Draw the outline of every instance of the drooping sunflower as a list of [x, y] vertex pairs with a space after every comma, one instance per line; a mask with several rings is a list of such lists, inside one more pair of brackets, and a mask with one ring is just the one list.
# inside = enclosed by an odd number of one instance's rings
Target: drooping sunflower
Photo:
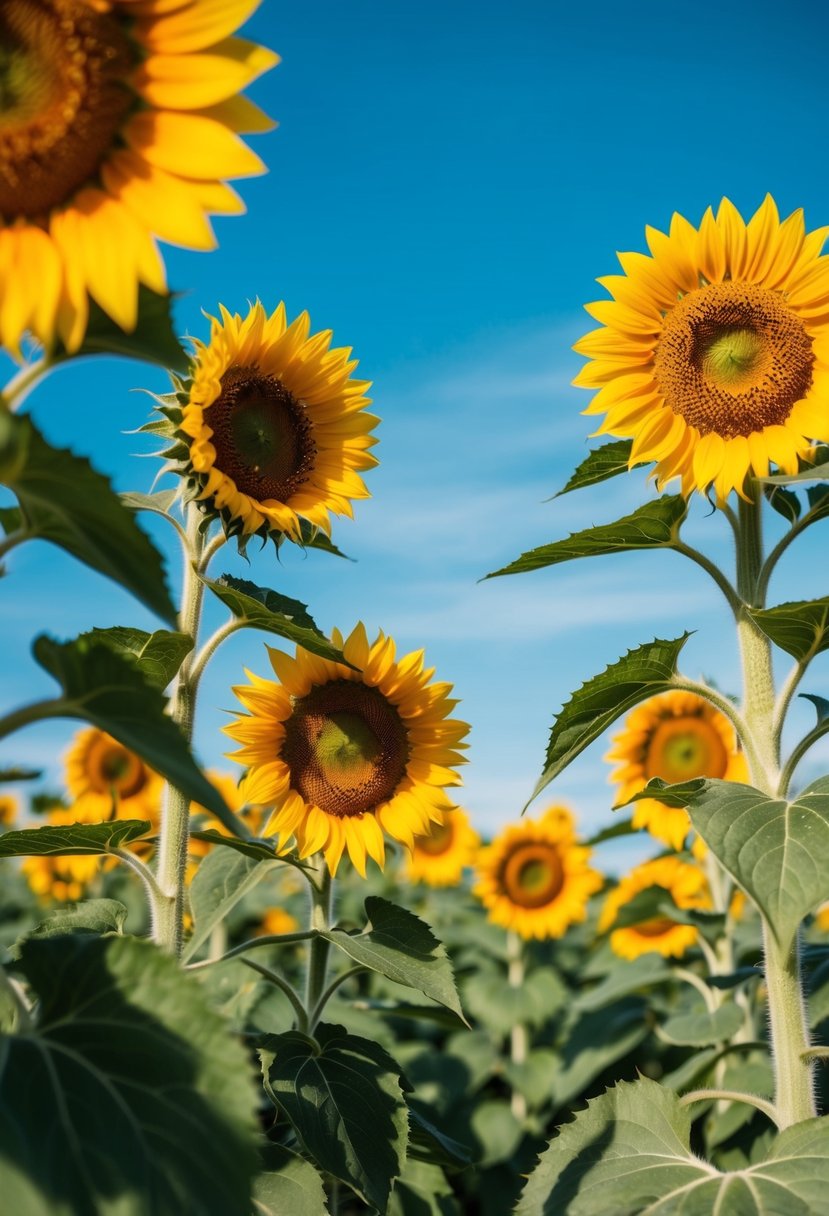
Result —
[[437, 887], [457, 885], [461, 880], [465, 868], [471, 865], [480, 843], [480, 837], [472, 827], [466, 813], [459, 808], [441, 816], [440, 820], [432, 824], [429, 833], [415, 837], [411, 853], [405, 868], [405, 876], [409, 881], [418, 882]]
[[489, 911], [489, 920], [526, 938], [553, 938], [562, 936], [570, 925], [585, 919], [588, 899], [603, 886], [602, 876], [587, 865], [591, 850], [575, 843], [571, 822], [559, 816], [544, 816], [537, 821], [526, 819], [519, 824], [508, 826], [477, 857], [478, 880], [472, 891]]
[[781, 223], [775, 203], [769, 195], [747, 225], [729, 200], [723, 199], [715, 216], [709, 207], [698, 230], [676, 213], [666, 234], [649, 227], [645, 230], [651, 256], [635, 252], [618, 255], [624, 273], [598, 279], [613, 298], [585, 306], [601, 327], [582, 338], [573, 348], [590, 359], [573, 383], [598, 391], [585, 413], [606, 415], [597, 433], [633, 438], [630, 464], [653, 461], [657, 488], [678, 477], [685, 495], [713, 487], [720, 502], [734, 489], [743, 495], [747, 475], [766, 476], [771, 465], [789, 474], [797, 471], [799, 458], [808, 456], [811, 440], [829, 438], [829, 256], [820, 255], [829, 228], [806, 233], [801, 209]]
[[[710, 898], [704, 873], [698, 866], [684, 862], [680, 858], [668, 856], [644, 863], [630, 871], [607, 896], [597, 926], [600, 934], [610, 929], [621, 909], [639, 893], [653, 887], [664, 888], [678, 909], [710, 908]], [[617, 955], [632, 960], [647, 952], [657, 952], [666, 957], [679, 957], [696, 944], [699, 934], [695, 926], [679, 923], [666, 914], [621, 927], [610, 933], [610, 946]]]
[[136, 754], [96, 727], [79, 730], [65, 758], [65, 781], [70, 796], [84, 807], [84, 822], [100, 822], [112, 817], [148, 819], [154, 824], [159, 820], [163, 779]]
[[86, 331], [89, 295], [126, 331], [135, 328], [139, 282], [160, 293], [165, 290], [164, 267], [153, 238], [202, 251], [216, 246], [207, 215], [239, 212], [245, 208], [226, 180], [264, 172], [263, 163], [238, 136], [270, 129], [273, 123], [239, 92], [278, 61], [278, 55], [233, 34], [259, 4], [255, 0], [3, 0], [0, 15], [0, 340], [15, 353], [26, 330], [49, 347], [56, 332], [70, 351], [78, 348]]
[[[632, 711], [625, 721], [623, 730], [612, 739], [612, 746], [605, 759], [619, 764], [608, 779], [618, 785], [617, 803], [624, 804], [653, 778], [659, 778], [669, 784], [705, 777], [744, 782], [749, 779], [744, 754], [738, 750], [735, 731], [726, 717], [702, 698], [685, 691], [670, 691], [649, 699]], [[681, 808], [672, 808], [654, 799], [644, 799], [633, 804], [633, 827], [646, 829], [655, 837], [677, 851], [682, 849], [691, 826], [687, 812]]]
[[365, 876], [367, 854], [383, 869], [385, 858], [383, 831], [410, 850], [416, 836], [422, 836], [454, 806], [442, 788], [461, 783], [454, 767], [462, 763], [468, 724], [449, 717], [457, 702], [450, 698], [452, 684], [431, 681], [435, 670], [424, 666], [423, 650], [396, 659], [394, 641], [380, 633], [371, 645], [361, 622], [345, 641], [336, 629], [331, 639], [353, 668], [318, 657], [298, 647], [295, 658], [268, 648], [278, 682], [247, 673], [252, 683], [233, 690], [248, 712], [224, 729], [240, 746], [230, 757], [249, 768], [239, 790], [247, 801], [273, 808], [265, 834], [278, 834], [281, 845], [294, 836], [301, 859], [322, 850], [333, 875], [345, 848], [359, 873]]
[[298, 541], [303, 537], [302, 520], [330, 535], [330, 514], [352, 516], [352, 500], [370, 496], [359, 473], [378, 464], [368, 449], [377, 441], [370, 433], [379, 420], [367, 411], [369, 382], [351, 378], [356, 365], [349, 348], [330, 348], [331, 330], [311, 335], [307, 311], [288, 324], [283, 303], [269, 317], [258, 301], [244, 319], [221, 308], [221, 321], [212, 317], [209, 344], [196, 342], [191, 377], [180, 395], [184, 408], [171, 414], [171, 432], [188, 450], [178, 470], [189, 484], [189, 492], [208, 514], [219, 515], [228, 534], [283, 533]]

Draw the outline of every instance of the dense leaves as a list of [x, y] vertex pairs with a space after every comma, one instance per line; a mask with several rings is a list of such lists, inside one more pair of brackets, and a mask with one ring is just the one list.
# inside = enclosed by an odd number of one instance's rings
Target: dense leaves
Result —
[[190, 887], [190, 905], [194, 923], [194, 931], [184, 951], [184, 961], [192, 958], [217, 925], [221, 923], [239, 902], [280, 863], [275, 860], [260, 860], [232, 850], [214, 850], [201, 862]]

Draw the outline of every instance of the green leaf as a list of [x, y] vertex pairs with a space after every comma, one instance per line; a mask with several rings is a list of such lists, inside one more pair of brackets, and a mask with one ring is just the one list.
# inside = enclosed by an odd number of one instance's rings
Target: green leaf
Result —
[[676, 1045], [704, 1046], [729, 1040], [743, 1026], [744, 1014], [734, 1003], [725, 1003], [712, 1012], [706, 1010], [694, 1013], [678, 1014], [668, 1019], [661, 1027], [661, 1036]]
[[364, 1201], [385, 1212], [393, 1179], [400, 1174], [405, 1160], [408, 1135], [408, 1113], [403, 1094], [399, 1067], [378, 1043], [350, 1034], [342, 1026], [319, 1024], [312, 1039], [298, 1032], [266, 1037], [260, 1050], [266, 1087], [273, 1102], [291, 1123], [303, 1146], [320, 1168], [351, 1186]]
[[19, 507], [4, 507], [0, 509], [0, 528], [2, 528], [4, 535], [8, 536], [17, 531], [23, 526], [23, 518], [22, 513]]
[[231, 611], [236, 617], [250, 627], [264, 630], [286, 639], [321, 657], [353, 667], [317, 627], [304, 604], [266, 588], [262, 588], [251, 582], [224, 574], [219, 580], [202, 579], [204, 583]]
[[504, 1073], [511, 1087], [523, 1095], [531, 1109], [536, 1109], [548, 1103], [552, 1092], [559, 1065], [558, 1057], [551, 1049], [537, 1048], [529, 1052], [526, 1059], [519, 1063], [505, 1062]]
[[764, 914], [782, 948], [787, 949], [792, 943], [803, 918], [829, 897], [829, 778], [821, 778], [791, 801], [773, 799], [749, 786], [737, 782], [703, 779], [669, 787], [653, 780], [642, 793], [670, 804], [686, 806], [695, 829], [732, 877], [745, 889]]
[[454, 1139], [437, 1127], [410, 1101], [409, 1105], [410, 1133], [408, 1157], [455, 1169], [468, 1165], [471, 1159], [468, 1147]]
[[484, 1100], [476, 1103], [470, 1118], [470, 1128], [478, 1143], [480, 1150], [479, 1158], [476, 1164], [483, 1168], [502, 1162], [508, 1161], [514, 1154], [523, 1136], [523, 1127], [512, 1111], [508, 1102], [501, 1100]]
[[[135, 521], [134, 514], [123, 505], [107, 478], [95, 471], [86, 459], [65, 449], [51, 448], [28, 417], [5, 414], [0, 419], [0, 468], [6, 455], [6, 469], [1, 479], [17, 496], [30, 537], [50, 541], [95, 570], [118, 583], [153, 612], [172, 623], [177, 615], [168, 591], [161, 555]], [[10, 448], [17, 454], [13, 460], [7, 457]]]
[[106, 354], [122, 356], [157, 364], [170, 370], [185, 373], [189, 367], [189, 359], [175, 335], [171, 310], [173, 295], [156, 293], [142, 283], [138, 286], [138, 318], [134, 331], [126, 332], [90, 298], [89, 305], [89, 318], [84, 339], [80, 348], [71, 356], [62, 348], [58, 349], [54, 361], [59, 362], [83, 355]]
[[245, 895], [279, 864], [276, 860], [262, 861], [232, 850], [216, 850], [204, 857], [198, 866], [190, 887], [190, 907], [194, 922], [194, 931], [183, 952], [183, 963], [190, 961], [215, 927], [222, 922]]
[[591, 848], [611, 840], [632, 835], [638, 835], [642, 830], [633, 826], [632, 817], [625, 820], [619, 820], [610, 826], [601, 830], [583, 843]]
[[101, 898], [92, 899], [57, 909], [53, 912], [26, 935], [26, 941], [35, 938], [45, 938], [70, 934], [88, 933], [98, 936], [109, 934], [122, 935], [128, 912], [127, 906], [117, 900]]
[[685, 632], [681, 637], [671, 640], [655, 640], [630, 651], [619, 660], [585, 683], [563, 707], [552, 727], [546, 757], [545, 768], [531, 796], [530, 802], [591, 743], [601, 735], [615, 720], [641, 701], [672, 686], [679, 654], [690, 634]]
[[817, 1216], [825, 1211], [825, 1195], [829, 1180], [829, 1119], [811, 1119], [789, 1128], [774, 1140], [766, 1159], [737, 1172], [722, 1173], [689, 1151], [691, 1114], [675, 1095], [652, 1081], [643, 1079], [633, 1083], [622, 1082], [592, 1102], [567, 1125], [545, 1151], [524, 1190], [515, 1216], [629, 1216], [647, 1212], [649, 1216], [710, 1216], [714, 1213], [756, 1216]]
[[450, 1010], [465, 1022], [455, 985], [452, 967], [444, 948], [426, 923], [414, 914], [381, 898], [371, 896], [365, 900], [365, 909], [369, 924], [366, 930], [354, 936], [336, 928], [320, 934], [355, 961], [402, 985], [413, 988]]
[[257, 1216], [327, 1216], [328, 1210], [323, 1180], [313, 1165], [293, 1151], [279, 1144], [269, 1143], [264, 1150], [266, 1172], [259, 1175], [254, 1182], [254, 1211]]
[[554, 497], [558, 497], [577, 489], [593, 485], [628, 471], [633, 440], [625, 439], [609, 442], [590, 452], [586, 459], [579, 465], [566, 484]]
[[402, 1175], [395, 1184], [388, 1210], [388, 1216], [460, 1216], [460, 1210], [442, 1169], [437, 1165], [410, 1159], [406, 1163]]
[[784, 603], [768, 609], [748, 609], [748, 614], [768, 638], [783, 650], [800, 662], [806, 662], [817, 654], [829, 649], [829, 597], [819, 600]]
[[90, 855], [101, 855], [147, 835], [153, 827], [149, 821], [135, 820], [111, 820], [103, 823], [89, 824], [50, 825], [38, 828], [7, 832], [0, 835], [0, 857], [21, 856]]
[[645, 1001], [635, 997], [626, 997], [610, 1005], [588, 1012], [578, 1012], [569, 1035], [561, 1050], [562, 1064], [553, 1084], [553, 1097], [556, 1107], [568, 1107], [601, 1073], [634, 1050], [649, 1033], [649, 1010]]
[[233, 818], [218, 791], [197, 768], [182, 733], [165, 711], [166, 702], [161, 692], [146, 681], [132, 660], [119, 655], [108, 645], [87, 634], [63, 644], [43, 635], [35, 639], [33, 652], [36, 659], [61, 685], [63, 696], [49, 716], [77, 718], [105, 730], [126, 747], [132, 750], [188, 797], [214, 813], [224, 822]]
[[[274, 860], [278, 857], [274, 839], [265, 840], [259, 839], [245, 839], [227, 836], [214, 829], [191, 830], [190, 837], [204, 842], [233, 850], [258, 860]], [[281, 859], [288, 864], [292, 864], [301, 868], [307, 868], [288, 855]]]
[[637, 992], [641, 989], [668, 982], [673, 979], [672, 973], [661, 956], [653, 951], [642, 955], [637, 959], [631, 961], [614, 959], [613, 969], [595, 986], [580, 993], [575, 1000], [575, 1009], [587, 1011], [597, 1010], [615, 1001], [619, 998]]
[[133, 658], [147, 681], [162, 691], [168, 686], [178, 671], [184, 658], [193, 649], [193, 640], [189, 635], [179, 632], [159, 630], [152, 633], [130, 627], [117, 626], [105, 629], [95, 628], [83, 635], [108, 646], [117, 653]]
[[671, 496], [665, 495], [645, 504], [629, 515], [613, 523], [599, 526], [576, 533], [564, 540], [539, 547], [524, 554], [509, 565], [486, 576], [488, 578], [527, 572], [584, 557], [605, 555], [622, 551], [672, 547], [678, 538], [679, 528], [687, 513], [687, 501], [680, 495]]
[[765, 496], [771, 507], [790, 523], [795, 523], [801, 515], [801, 504], [796, 494], [778, 485], [765, 485], [764, 490]]
[[829, 725], [829, 700], [816, 695], [808, 694], [799, 694], [802, 698], [811, 702], [815, 708], [817, 717], [816, 725], [816, 729], [822, 726]]
[[25, 941], [18, 964], [40, 1004], [37, 1031], [6, 1038], [0, 1068], [0, 1188], [5, 1212], [32, 1216], [180, 1216], [185, 1212], [216, 1216], [250, 1212], [251, 1181], [258, 1165], [255, 1147], [256, 1094], [247, 1053], [207, 1004], [198, 984], [181, 972], [175, 960], [136, 938], [83, 935]]
[[0, 769], [0, 784], [17, 783], [39, 779], [42, 775], [42, 770], [37, 770], [20, 767], [9, 767]]
[[179, 489], [172, 489], [147, 494], [138, 492], [122, 492], [119, 496], [124, 506], [135, 512], [143, 510], [162, 515], [167, 516], [179, 496]]

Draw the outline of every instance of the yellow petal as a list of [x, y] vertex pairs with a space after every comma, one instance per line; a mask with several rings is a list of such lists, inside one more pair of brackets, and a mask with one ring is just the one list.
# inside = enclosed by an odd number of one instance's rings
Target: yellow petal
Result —
[[261, 0], [194, 0], [189, 5], [160, 17], [156, 16], [139, 21], [135, 28], [135, 36], [149, 49], [166, 54], [179, 54], [202, 50], [219, 42], [236, 31], [258, 7]]
[[186, 110], [201, 109], [212, 106], [241, 92], [256, 78], [280, 62], [280, 57], [273, 52], [246, 39], [230, 37], [211, 47], [207, 54], [150, 55], [141, 65], [133, 77], [133, 86], [149, 104], [163, 109]]
[[127, 124], [123, 133], [127, 144], [144, 160], [166, 171], [183, 177], [210, 180], [256, 175], [265, 172], [264, 162], [235, 135], [219, 122], [201, 115], [155, 110], [144, 110], [135, 115]]

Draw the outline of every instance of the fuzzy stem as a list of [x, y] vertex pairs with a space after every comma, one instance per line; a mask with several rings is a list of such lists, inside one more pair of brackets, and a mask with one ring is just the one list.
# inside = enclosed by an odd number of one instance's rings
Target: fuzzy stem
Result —
[[[811, 1062], [803, 1056], [810, 1046], [803, 996], [797, 938], [788, 948], [781, 948], [769, 923], [763, 918], [765, 970], [775, 1085], [775, 1108], [780, 1129], [816, 1115]], [[757, 753], [748, 757], [753, 785], [773, 798], [778, 796], [781, 780], [778, 737], [775, 727], [775, 693], [770, 642], [746, 613], [742, 613], [737, 625], [743, 672], [743, 713]], [[762, 497], [755, 486], [756, 503], [740, 501], [740, 531], [737, 549], [737, 582], [739, 594], [747, 607], [763, 608], [765, 587], [761, 522]]]
[[[189, 797], [168, 783], [166, 788], [160, 835], [157, 879], [161, 894], [154, 904], [153, 940], [163, 949], [177, 957], [181, 955], [184, 885], [189, 837]], [[201, 515], [194, 503], [187, 506], [182, 598], [178, 621], [179, 630], [197, 640], [203, 600], [204, 586], [197, 573], [204, 546], [204, 534], [200, 529]], [[183, 660], [171, 693], [171, 716], [178, 725], [188, 743], [192, 740], [195, 706], [195, 688], [191, 685], [192, 651]]]
[[[325, 990], [330, 942], [321, 936], [314, 936], [309, 947], [308, 968], [306, 982], [305, 1007], [309, 1018], [309, 1031], [313, 1032], [316, 1023], [314, 1016], [320, 1008], [320, 1000]], [[315, 878], [309, 879], [310, 903], [310, 929], [319, 933], [329, 930], [332, 907], [333, 887], [331, 875], [326, 862], [320, 856], [320, 864]]]
[[[523, 943], [519, 935], [512, 931], [508, 931], [507, 938], [508, 980], [509, 986], [514, 989], [520, 989], [525, 979], [525, 961]], [[510, 1033], [510, 1062], [515, 1065], [521, 1065], [526, 1062], [528, 1047], [527, 1028], [523, 1023], [515, 1022]], [[512, 1113], [519, 1122], [525, 1120], [527, 1115], [527, 1105], [525, 1096], [513, 1087], [510, 1101]]]

